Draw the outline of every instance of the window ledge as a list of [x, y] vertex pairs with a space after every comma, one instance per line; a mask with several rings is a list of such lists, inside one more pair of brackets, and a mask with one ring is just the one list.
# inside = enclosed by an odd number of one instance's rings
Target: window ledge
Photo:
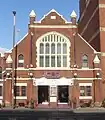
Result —
[[79, 96], [79, 99], [92, 99], [92, 96]]
[[0, 99], [3, 99], [3, 96], [0, 96]]
[[[27, 99], [27, 96], [16, 96], [16, 99]], [[15, 97], [14, 96], [14, 98], [15, 98]]]
[[89, 69], [89, 67], [82, 67], [81, 69], [85, 70]]
[[6, 68], [6, 70], [12, 70], [12, 68]]
[[37, 67], [36, 70], [66, 70], [70, 69], [70, 67]]

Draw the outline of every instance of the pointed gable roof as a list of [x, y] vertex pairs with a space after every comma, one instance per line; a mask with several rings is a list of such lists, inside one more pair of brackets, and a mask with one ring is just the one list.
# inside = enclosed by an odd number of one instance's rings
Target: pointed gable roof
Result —
[[6, 63], [12, 63], [13, 59], [12, 61], [11, 55], [8, 55], [7, 60], [6, 58]]
[[96, 54], [94, 59], [93, 62], [96, 63], [100, 63], [100, 61], [98, 55]]
[[31, 17], [35, 17], [36, 15], [34, 11], [35, 10], [32, 10], [29, 15]]
[[70, 18], [76, 18], [77, 16], [76, 12], [73, 10], [70, 16], [72, 17]]
[[63, 21], [65, 21], [66, 24], [67, 22], [67, 20], [62, 16], [64, 15], [59, 14], [55, 9], [51, 9], [48, 13], [43, 16], [39, 22], [40, 22], [46, 18], [46, 16], [47, 16], [52, 13], [56, 13], [59, 17], [60, 16]]

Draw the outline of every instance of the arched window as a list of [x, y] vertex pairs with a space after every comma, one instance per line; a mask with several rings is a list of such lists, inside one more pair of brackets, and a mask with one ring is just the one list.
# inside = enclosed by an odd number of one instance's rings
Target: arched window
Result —
[[24, 57], [21, 53], [18, 57], [18, 67], [23, 67], [24, 65]]
[[0, 79], [2, 79], [2, 67], [0, 65]]
[[82, 67], [84, 68], [88, 67], [88, 56], [87, 55], [83, 55], [82, 60]]
[[36, 43], [37, 49], [37, 67], [46, 68], [50, 67], [51, 68], [60, 68], [58, 67], [66, 68], [70, 66], [70, 57], [69, 59], [70, 54], [69, 56], [70, 50], [70, 42], [68, 38], [60, 34], [55, 32], [50, 32], [52, 33], [49, 33], [45, 35], [44, 35], [38, 39]]

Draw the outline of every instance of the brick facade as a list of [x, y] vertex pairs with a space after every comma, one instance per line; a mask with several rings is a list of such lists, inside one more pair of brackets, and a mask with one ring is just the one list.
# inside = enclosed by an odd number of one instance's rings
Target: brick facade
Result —
[[[48, 88], [48, 94], [49, 94], [47, 103], [48, 102], [53, 107], [57, 106], [57, 104], [59, 100], [58, 93], [58, 88], [57, 90], [57, 95], [53, 96], [50, 95], [51, 89], [51, 87], [59, 88], [57, 87], [59, 86], [63, 86], [63, 81], [65, 80], [64, 84], [66, 84], [68, 80], [69, 81], [67, 85], [65, 86], [68, 86], [68, 95], [67, 102], [65, 103], [69, 103], [69, 99], [72, 103], [75, 99], [76, 101], [76, 106], [80, 105], [80, 100], [85, 101], [94, 100], [94, 102], [99, 102], [102, 100], [99, 93], [100, 93], [100, 88], [99, 90], [96, 86], [100, 83], [101, 85], [100, 67], [100, 63], [99, 59], [101, 54], [97, 54], [95, 49], [83, 38], [81, 36], [77, 31], [78, 31], [78, 27], [76, 23], [75, 24], [76, 18], [71, 18], [71, 22], [68, 22], [58, 13], [54, 10], [51, 10], [47, 15], [38, 22], [37, 22], [35, 17], [36, 17], [34, 13], [30, 17], [30, 22], [28, 25], [28, 32], [20, 42], [16, 44], [15, 48], [11, 50], [11, 53], [5, 53], [5, 55], [4, 56], [0, 58], [1, 59], [3, 60], [3, 66], [1, 65], [4, 69], [3, 70], [3, 87], [4, 95], [3, 99], [6, 103], [11, 104], [12, 100], [12, 92], [11, 81], [13, 80], [14, 72], [12, 72], [13, 68], [7, 68], [8, 67], [10, 63], [6, 62], [6, 60], [9, 60], [13, 62], [12, 67], [16, 64], [16, 86], [20, 86], [22, 90], [22, 86], [26, 86], [26, 95], [24, 96], [17, 96], [16, 99], [17, 97], [16, 103], [25, 103], [27, 99], [29, 101], [30, 101], [32, 97], [37, 103], [40, 96], [38, 93], [39, 86], [47, 86], [44, 84], [47, 84]], [[38, 55], [37, 51], [38, 47], [36, 43], [42, 37], [43, 39], [43, 35], [47, 34], [48, 33], [52, 33], [61, 35], [68, 39], [70, 43], [70, 48], [69, 46], [70, 51], [68, 57], [69, 55], [70, 60], [69, 61], [70, 65], [65, 68], [61, 67], [47, 68], [42, 68], [38, 67]], [[18, 63], [19, 61], [18, 57], [20, 54], [23, 55], [24, 60], [23, 61], [23, 67], [18, 67]], [[83, 65], [83, 61], [82, 58], [85, 54], [88, 57], [86, 61], [88, 65], [84, 69]], [[80, 94], [81, 89], [80, 91], [81, 86], [86, 90], [82, 90], [82, 91], [84, 95], [82, 97]], [[90, 92], [88, 96], [87, 92], [87, 87], [89, 87]], [[20, 94], [22, 94], [25, 92], [20, 90]], [[15, 62], [15, 60], [16, 55], [17, 56], [17, 60]], [[96, 76], [98, 72], [99, 76]], [[82, 11], [81, 9], [81, 13], [82, 15]], [[10, 58], [8, 57], [10, 54]], [[42, 102], [45, 102], [45, 98], [44, 101]], [[62, 102], [59, 103], [63, 104]], [[6, 68], [4, 66], [6, 65]], [[2, 63], [1, 61], [0, 64]], [[60, 84], [59, 82], [60, 79]], [[44, 82], [47, 81], [46, 83]], [[51, 91], [54, 92], [56, 91]]]

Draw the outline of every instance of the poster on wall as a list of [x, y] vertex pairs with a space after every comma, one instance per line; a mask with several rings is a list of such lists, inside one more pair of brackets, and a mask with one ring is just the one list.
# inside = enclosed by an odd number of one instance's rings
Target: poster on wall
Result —
[[55, 86], [51, 86], [50, 89], [50, 96], [57, 96], [57, 87]]

